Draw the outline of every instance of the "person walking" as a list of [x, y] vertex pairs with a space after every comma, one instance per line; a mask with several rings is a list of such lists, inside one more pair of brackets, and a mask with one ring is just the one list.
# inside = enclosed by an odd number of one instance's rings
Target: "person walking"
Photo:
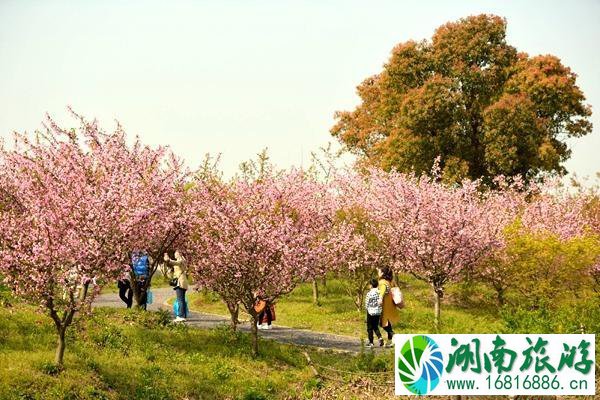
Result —
[[384, 346], [384, 341], [380, 332], [379, 327], [382, 311], [382, 305], [381, 305], [378, 287], [379, 284], [377, 279], [373, 279], [369, 282], [371, 283], [371, 288], [368, 292], [365, 298], [367, 332], [369, 341], [367, 347], [371, 348], [374, 346], [373, 342], [374, 338], [373, 333], [377, 336], [379, 342], [379, 346]]
[[167, 266], [172, 268], [172, 278], [175, 282], [174, 290], [176, 291], [177, 301], [179, 306], [177, 310], [177, 315], [173, 322], [181, 322], [186, 321], [187, 313], [185, 294], [189, 286], [187, 278], [187, 262], [177, 249], [173, 254], [164, 253], [164, 260]]
[[394, 303], [391, 292], [393, 277], [393, 273], [390, 267], [387, 266], [381, 269], [378, 269], [378, 273], [379, 277], [378, 286], [379, 295], [382, 308], [382, 312], [380, 320], [380, 326], [387, 332], [387, 340], [386, 347], [392, 347], [393, 343], [392, 339], [394, 334], [392, 324], [399, 321], [399, 317], [396, 306]]

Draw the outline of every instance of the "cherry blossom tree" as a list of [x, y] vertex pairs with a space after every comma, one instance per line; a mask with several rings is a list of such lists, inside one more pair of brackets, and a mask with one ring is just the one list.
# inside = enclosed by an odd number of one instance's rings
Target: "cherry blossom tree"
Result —
[[[48, 116], [44, 132], [38, 132], [34, 138], [15, 133], [15, 144], [13, 148], [1, 147], [0, 203], [6, 205], [0, 214], [0, 224], [4, 227], [0, 234], [0, 273], [16, 294], [45, 308], [56, 325], [58, 336], [56, 363], [62, 365], [65, 346], [65, 333], [77, 313], [87, 311], [99, 288], [91, 283], [106, 284], [129, 272], [137, 304], [142, 303], [141, 294], [149, 285], [164, 252], [168, 249], [176, 248], [191, 254], [193, 249], [186, 246], [186, 233], [194, 217], [185, 189], [187, 173], [175, 157], [165, 148], [153, 149], [143, 145], [137, 138], [130, 146], [120, 124], [111, 134], [101, 130], [95, 120], [91, 122], [72, 112], [80, 124], [80, 129], [64, 130]], [[134, 277], [131, 263], [131, 250], [144, 249], [153, 257], [150, 275], [141, 288]]]
[[95, 129], [95, 123], [85, 125], [79, 130], [63, 130], [48, 116], [44, 132], [38, 132], [33, 138], [23, 134], [15, 134], [14, 148], [1, 147], [0, 152], [0, 195], [6, 205], [0, 215], [0, 273], [16, 295], [45, 309], [54, 322], [58, 336], [55, 362], [62, 367], [65, 348], [65, 334], [76, 313], [87, 311], [99, 288], [93, 282], [101, 283], [114, 278], [123, 270], [122, 254], [127, 251], [127, 243], [123, 239], [121, 223], [126, 217], [126, 203], [121, 189], [125, 176], [119, 174], [119, 166], [112, 162], [111, 155], [123, 145], [123, 132], [104, 134]]
[[258, 299], [264, 299], [273, 302], [283, 295], [290, 292], [299, 282], [312, 278], [319, 269], [314, 267], [320, 265], [321, 245], [325, 231], [330, 224], [325, 214], [324, 196], [321, 185], [308, 179], [304, 173], [298, 171], [279, 174], [263, 170], [258, 177], [243, 176], [225, 184], [217, 180], [198, 180], [191, 191], [196, 198], [198, 220], [193, 236], [198, 258], [191, 271], [199, 286], [214, 290], [227, 305], [241, 304], [252, 318], [252, 344], [253, 354], [258, 354], [257, 324], [259, 316], [254, 307]]
[[[191, 174], [178, 158], [166, 147], [161, 146], [156, 148], [143, 145], [137, 137], [132, 145], [128, 145], [126, 132], [118, 123], [113, 135], [116, 144], [104, 153], [96, 155], [96, 162], [111, 166], [122, 201], [112, 207], [120, 207], [120, 211], [123, 216], [119, 228], [122, 241], [127, 247], [121, 255], [122, 262], [125, 267], [123, 273], [129, 276], [134, 299], [138, 307], [145, 303], [145, 296], [151, 285], [153, 278], [163, 261], [165, 251], [178, 249], [184, 253], [189, 261], [193, 259], [193, 247], [189, 246], [188, 235], [194, 220], [191, 198], [186, 194]], [[150, 264], [146, 279], [136, 279], [132, 263], [132, 252], [136, 250], [144, 250], [149, 256]], [[72, 112], [87, 135], [99, 136], [106, 135], [95, 121], [89, 122], [81, 116]]]
[[[189, 261], [193, 260], [194, 248], [189, 246], [189, 233], [195, 219], [191, 198], [188, 193], [190, 174], [180, 161], [167, 148], [161, 147], [155, 149], [144, 146], [138, 141], [131, 147], [123, 145], [110, 155], [114, 163], [120, 166], [120, 173], [127, 180], [122, 183], [121, 189], [126, 205], [123, 210], [125, 214], [121, 227], [125, 242], [129, 245], [127, 252], [123, 254], [123, 263], [129, 266], [126, 270], [129, 275], [134, 298], [138, 307], [144, 303], [144, 297], [151, 285], [152, 279], [163, 261], [165, 251], [179, 249]], [[144, 250], [149, 256], [149, 269], [147, 278], [143, 280], [136, 279], [131, 261], [133, 250]]]
[[332, 271], [343, 277], [348, 281], [347, 292], [351, 296], [358, 311], [362, 310], [365, 292], [369, 286], [369, 281], [373, 276], [376, 269], [390, 264], [376, 231], [376, 226], [367, 216], [363, 209], [357, 208], [338, 209], [335, 214], [334, 225], [330, 231], [327, 242], [328, 265]]
[[365, 205], [368, 183], [359, 176], [346, 172], [339, 172], [329, 186], [332, 192], [333, 224], [328, 233], [326, 245], [327, 263], [329, 269], [348, 280], [347, 292], [352, 298], [358, 311], [362, 310], [365, 292], [368, 288], [369, 279], [373, 277], [375, 269], [390, 265], [390, 261], [384, 246], [383, 239], [379, 234], [379, 227], [375, 220], [370, 218], [368, 210]]
[[511, 196], [512, 206], [517, 208], [515, 219], [503, 232], [504, 239], [501, 245], [479, 265], [475, 272], [476, 276], [493, 287], [496, 292], [498, 305], [504, 305], [505, 294], [514, 284], [515, 275], [511, 273], [512, 267], [517, 261], [512, 254], [506, 247], [508, 243], [513, 243], [523, 235], [532, 234], [539, 238], [549, 236], [563, 242], [574, 238], [583, 236], [586, 232], [586, 221], [583, 213], [585, 205], [585, 198], [579, 194], [574, 193], [564, 186], [558, 180], [549, 180], [515, 191], [505, 189], [498, 193], [503, 196]]
[[[326, 146], [322, 146], [315, 152], [311, 152], [311, 163], [308, 168], [307, 172], [311, 178], [323, 184], [327, 188], [332, 189], [333, 180], [339, 168], [341, 150], [336, 151], [330, 142]], [[316, 277], [312, 279], [313, 299], [313, 305], [320, 306], [319, 285], [319, 281]], [[320, 277], [320, 281], [323, 288], [326, 288], [327, 271], [332, 268], [327, 260], [326, 263], [322, 266], [323, 272]], [[330, 208], [330, 215], [333, 216], [335, 209], [335, 197], [331, 196], [331, 190], [325, 192], [328, 196]]]
[[366, 202], [371, 211], [371, 217], [381, 224], [380, 232], [385, 238], [389, 255], [396, 270], [408, 272], [431, 285], [434, 293], [434, 308], [435, 324], [439, 327], [441, 302], [446, 283], [458, 280], [463, 270], [471, 266], [502, 244], [502, 229], [514, 219], [516, 210], [510, 197], [494, 191], [482, 190], [478, 181], [465, 180], [459, 185], [447, 186], [438, 179], [439, 173], [434, 170], [433, 177], [421, 177], [393, 172], [389, 174], [371, 169], [369, 180], [369, 198]]
[[600, 172], [596, 174], [595, 180], [587, 179], [580, 181], [575, 179], [574, 183], [578, 190], [578, 194], [580, 198], [584, 203], [582, 213], [586, 225], [587, 233], [592, 235], [596, 240], [599, 255], [596, 263], [590, 267], [590, 274], [595, 282], [594, 290], [600, 295], [600, 179]]

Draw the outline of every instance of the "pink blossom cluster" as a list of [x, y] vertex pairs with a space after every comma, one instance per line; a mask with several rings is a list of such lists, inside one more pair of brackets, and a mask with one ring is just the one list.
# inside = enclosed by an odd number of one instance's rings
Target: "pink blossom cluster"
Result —
[[561, 185], [558, 180], [548, 180], [540, 185], [530, 188], [528, 201], [524, 202], [521, 217], [521, 221], [524, 228], [531, 232], [545, 234], [555, 235], [562, 239], [567, 239], [580, 236], [584, 234], [591, 221], [585, 217], [584, 209], [586, 205], [586, 200], [585, 196], [569, 192], [568, 188]]
[[191, 192], [195, 198], [196, 210], [198, 217], [192, 238], [197, 256], [193, 269], [193, 274], [199, 285], [214, 290], [229, 304], [242, 304], [250, 313], [258, 297], [273, 300], [292, 290], [297, 283], [314, 277], [322, 271], [323, 240], [329, 226], [327, 199], [322, 185], [310, 179], [303, 172], [294, 171], [280, 175], [269, 174], [258, 179], [237, 179], [227, 183], [216, 181], [197, 181]]
[[389, 254], [385, 246], [385, 238], [380, 230], [381, 222], [372, 216], [373, 208], [368, 206], [369, 190], [369, 181], [367, 177], [349, 172], [337, 174], [329, 184], [330, 209], [332, 224], [325, 241], [327, 270], [343, 274], [349, 272], [354, 273], [360, 270], [372, 270], [386, 266], [390, 264]]
[[515, 188], [508, 186], [501, 191], [484, 190], [478, 181], [463, 181], [461, 185], [449, 186], [440, 181], [436, 175], [419, 177], [393, 172], [387, 173], [371, 169], [365, 189], [366, 193], [364, 203], [370, 211], [373, 220], [377, 221], [393, 267], [398, 271], [408, 272], [438, 288], [442, 287], [446, 282], [457, 278], [463, 269], [473, 265], [503, 243], [503, 228], [514, 219], [517, 214], [520, 196]]

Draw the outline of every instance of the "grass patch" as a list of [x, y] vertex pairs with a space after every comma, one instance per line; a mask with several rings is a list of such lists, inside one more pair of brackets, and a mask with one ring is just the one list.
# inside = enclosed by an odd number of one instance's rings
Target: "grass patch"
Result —
[[[189, 400], [210, 399], [393, 399], [393, 354], [362, 351], [356, 356], [287, 345], [261, 339], [261, 356], [252, 358], [249, 334], [234, 332], [224, 325], [211, 330], [202, 330], [169, 323], [169, 312], [145, 312], [137, 310], [97, 308], [91, 318], [80, 321], [68, 331], [64, 371], [52, 364], [56, 341], [54, 328], [49, 318], [13, 299], [0, 284], [0, 293], [6, 301], [0, 309], [0, 399], [185, 399]], [[484, 289], [466, 290], [461, 286], [450, 287], [446, 296], [445, 327], [465, 332], [474, 326], [485, 332], [481, 325], [488, 319], [498, 325], [498, 318], [486, 305]], [[327, 318], [335, 318], [335, 311], [346, 308], [354, 312], [351, 300], [341, 302], [343, 282], [331, 280], [324, 294], [322, 307], [313, 307], [310, 286], [301, 287], [281, 301], [281, 310], [287, 301], [288, 310], [294, 310], [294, 304], [311, 304], [313, 317], [307, 320], [327, 322]], [[424, 317], [407, 318], [419, 312], [431, 313], [430, 304], [422, 304], [429, 295], [426, 286], [417, 281], [402, 278], [407, 302], [398, 330], [412, 329], [425, 331], [416, 324], [430, 321]], [[225, 309], [212, 294], [199, 294], [214, 310]], [[309, 366], [304, 351], [308, 354], [320, 374], [316, 376]], [[328, 307], [329, 317], [321, 316], [323, 308]], [[595, 321], [597, 315], [592, 313], [589, 321]], [[499, 397], [481, 397], [481, 399], [495, 399]], [[294, 321], [291, 312], [288, 321]]]
[[[232, 332], [226, 325], [212, 330], [193, 329], [186, 326], [169, 324], [169, 315], [165, 312], [145, 312], [133, 310], [97, 308], [90, 319], [80, 321], [68, 331], [64, 370], [58, 370], [51, 362], [54, 356], [56, 338], [54, 328], [49, 318], [36, 312], [32, 307], [17, 303], [8, 308], [0, 308], [0, 399], [255, 399], [314, 398], [319, 392], [345, 390], [339, 383], [349, 372], [360, 373], [377, 369], [389, 372], [390, 379], [393, 362], [391, 354], [379, 355], [370, 360], [363, 355], [355, 356], [300, 348], [271, 341], [261, 341], [261, 355], [256, 358], [251, 357], [250, 335]], [[321, 382], [308, 366], [303, 350], [320, 366], [345, 372], [332, 382]]]

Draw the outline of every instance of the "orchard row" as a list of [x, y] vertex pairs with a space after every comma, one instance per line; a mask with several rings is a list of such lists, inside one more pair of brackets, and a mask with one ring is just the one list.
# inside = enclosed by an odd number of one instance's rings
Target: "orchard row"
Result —
[[[278, 172], [265, 167], [227, 180], [209, 166], [190, 172], [168, 149], [146, 147], [138, 139], [131, 145], [120, 125], [114, 132], [104, 132], [94, 123], [74, 114], [82, 126], [78, 130], [64, 130], [48, 117], [45, 131], [33, 137], [16, 134], [14, 146], [2, 148], [0, 155], [0, 274], [17, 295], [42, 306], [54, 320], [59, 338], [56, 362], [62, 364], [65, 332], [76, 313], [88, 310], [98, 288], [91, 282], [112, 282], [124, 273], [131, 273], [130, 260], [132, 250], [145, 249], [153, 260], [149, 273], [154, 274], [164, 253], [176, 249], [186, 256], [194, 282], [219, 294], [233, 313], [240, 305], [256, 320], [255, 304], [258, 296], [274, 300], [290, 291], [300, 282], [309, 281], [330, 272], [368, 277], [375, 268], [390, 266], [396, 271], [408, 272], [432, 285], [438, 321], [444, 285], [461, 278], [467, 269], [502, 286], [507, 231], [539, 232], [563, 240], [599, 232], [600, 224], [589, 211], [594, 195], [574, 194], [551, 183], [525, 186], [519, 179], [497, 178], [491, 188], [476, 181], [464, 181], [459, 185], [445, 185], [435, 168], [428, 177], [370, 169], [365, 171], [334, 170], [324, 179], [309, 171], [297, 170]], [[133, 286], [135, 298], [139, 302], [141, 289]], [[254, 350], [258, 352], [255, 329]], [[591, 263], [590, 274], [598, 271]]]

